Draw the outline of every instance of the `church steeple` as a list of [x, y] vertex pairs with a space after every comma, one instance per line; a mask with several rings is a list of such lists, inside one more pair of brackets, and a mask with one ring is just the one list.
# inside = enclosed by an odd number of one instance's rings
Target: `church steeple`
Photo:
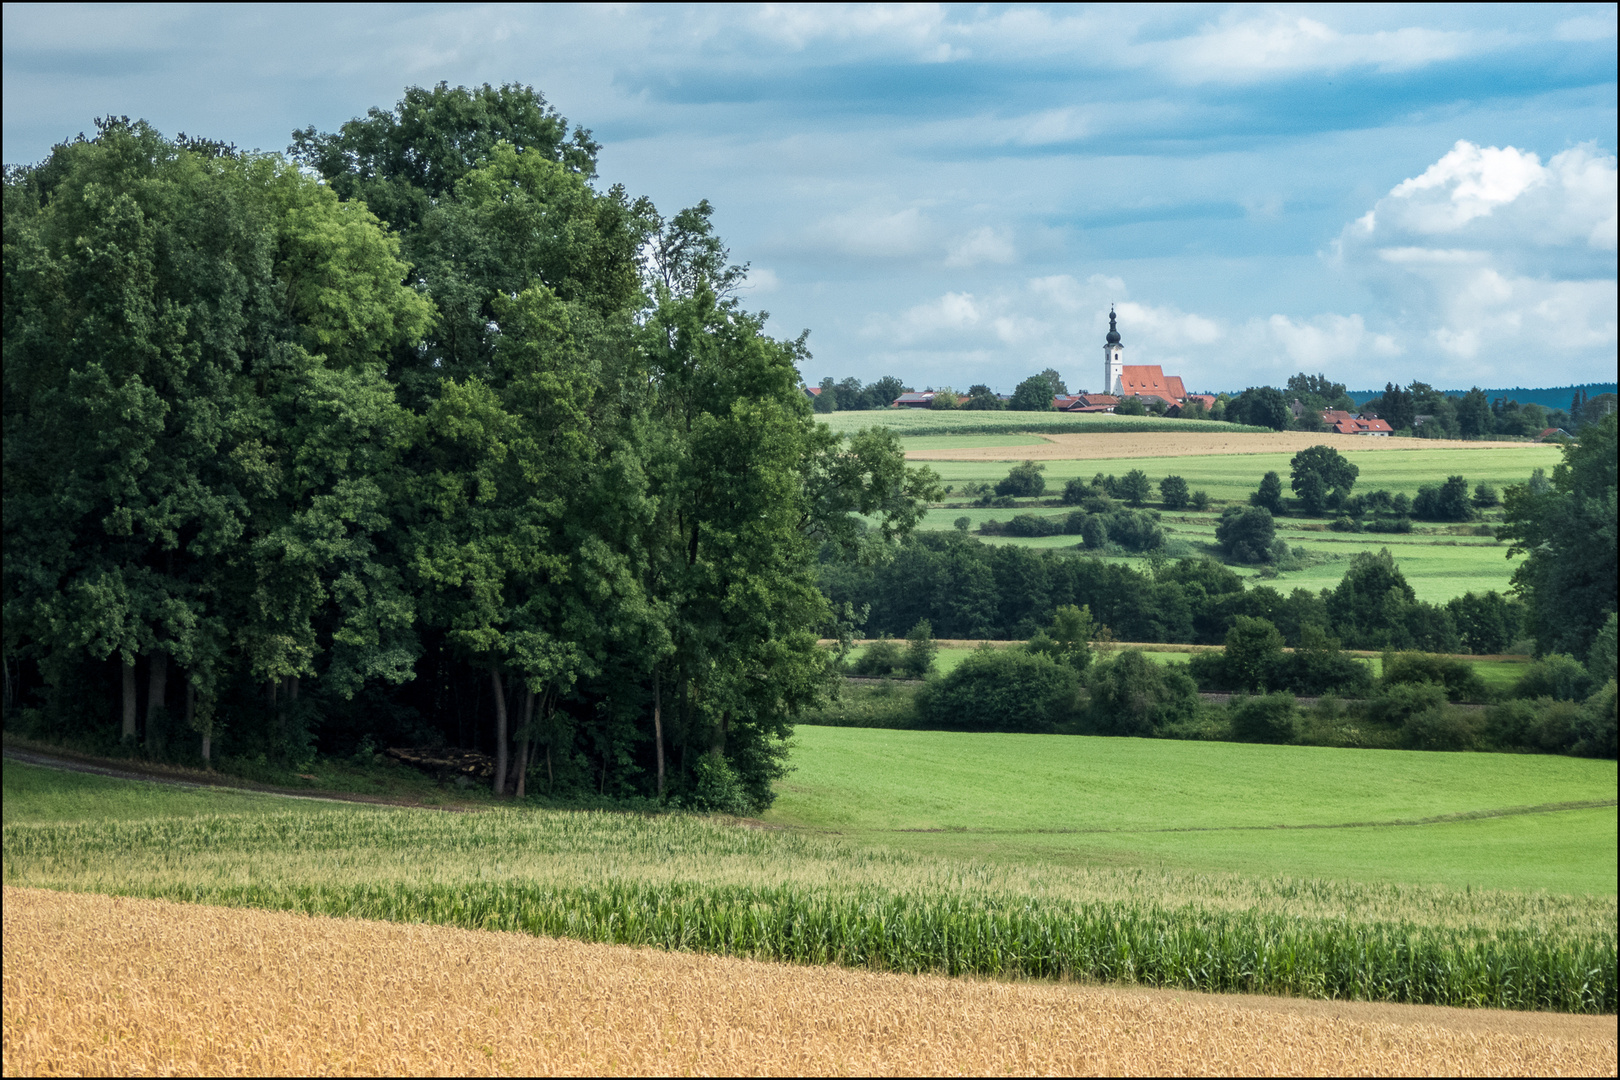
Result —
[[1117, 327], [1117, 316], [1111, 304], [1110, 315], [1110, 328], [1105, 340], [1105, 370], [1104, 393], [1118, 395], [1123, 391], [1123, 366], [1121, 337]]

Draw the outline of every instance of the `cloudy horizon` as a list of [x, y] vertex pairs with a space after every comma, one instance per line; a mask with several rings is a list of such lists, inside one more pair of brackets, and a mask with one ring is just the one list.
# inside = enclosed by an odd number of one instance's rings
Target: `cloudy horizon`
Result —
[[1197, 389], [1236, 389], [1317, 370], [1359, 389], [1416, 379], [1440, 386], [1546, 386], [1616, 378], [1616, 17], [1613, 5], [1379, 7], [505, 6], [8, 6], [4, 6], [4, 161], [34, 163], [105, 115], [140, 116], [159, 128], [279, 152], [304, 125], [330, 130], [371, 107], [391, 108], [407, 85], [528, 83], [601, 142], [600, 181], [650, 196], [666, 215], [707, 197], [734, 259], [752, 266], [745, 304], [770, 311], [776, 336], [811, 330], [806, 378], [895, 375], [916, 386], [985, 383], [1005, 392], [1033, 371], [1055, 366], [1074, 388], [1097, 388], [1109, 304], [1117, 305], [1129, 362], [1162, 364]]

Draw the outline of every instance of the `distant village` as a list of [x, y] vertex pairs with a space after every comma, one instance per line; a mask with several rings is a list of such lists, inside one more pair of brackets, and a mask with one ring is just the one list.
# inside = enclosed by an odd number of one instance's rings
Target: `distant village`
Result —
[[1502, 436], [1546, 440], [1570, 438], [1573, 430], [1615, 410], [1615, 393], [1603, 393], [1591, 398], [1576, 390], [1569, 411], [1500, 398], [1489, 402], [1479, 389], [1451, 398], [1418, 381], [1403, 389], [1390, 384], [1382, 395], [1357, 408], [1342, 384], [1331, 383], [1324, 375], [1290, 377], [1286, 392], [1272, 387], [1251, 388], [1238, 395], [1187, 392], [1182, 376], [1165, 374], [1161, 365], [1127, 365], [1116, 311], [1110, 310], [1099, 393], [1084, 388], [1070, 393], [1060, 373], [1050, 368], [1021, 382], [1013, 394], [1000, 394], [981, 384], [962, 392], [949, 387], [918, 391], [906, 388], [892, 375], [863, 387], [857, 379], [823, 379], [820, 386], [804, 388], [818, 412], [883, 408], [1051, 411], [1207, 419], [1375, 438], [1401, 433], [1433, 438]]

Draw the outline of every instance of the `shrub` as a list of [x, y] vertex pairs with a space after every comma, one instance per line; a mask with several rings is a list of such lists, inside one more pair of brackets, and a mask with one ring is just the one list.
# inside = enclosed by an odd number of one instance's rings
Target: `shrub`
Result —
[[1120, 510], [1108, 516], [1107, 538], [1124, 549], [1134, 552], [1146, 552], [1160, 549], [1165, 543], [1165, 532], [1152, 512]]
[[1575, 740], [1571, 748], [1574, 753], [1590, 757], [1616, 758], [1617, 754], [1617, 703], [1617, 682], [1611, 677], [1604, 687], [1589, 699], [1573, 732]]
[[1501, 497], [1494, 487], [1481, 482], [1475, 489], [1473, 497], [1473, 503], [1475, 507], [1483, 509], [1494, 507], [1501, 505]]
[[953, 526], [956, 530], [964, 533], [968, 531], [971, 525], [971, 518], [965, 515], [956, 518], [953, 523]]
[[1213, 651], [1196, 652], [1189, 659], [1186, 665], [1187, 671], [1201, 690], [1211, 692], [1229, 691], [1239, 688], [1231, 681], [1223, 652]]
[[1443, 707], [1447, 701], [1444, 687], [1431, 682], [1412, 683], [1399, 683], [1382, 686], [1368, 704], [1367, 713], [1369, 719], [1395, 726], [1403, 726], [1410, 717], [1431, 709]]
[[711, 752], [701, 757], [694, 770], [694, 782], [689, 800], [692, 809], [742, 816], [752, 814], [757, 808], [747, 794], [736, 772], [719, 752]]
[[1091, 514], [1085, 518], [1082, 524], [1082, 536], [1085, 547], [1089, 549], [1101, 549], [1109, 543], [1109, 535], [1103, 516], [1099, 514]]
[[1045, 466], [1027, 459], [1022, 465], [1015, 466], [1010, 470], [1008, 475], [996, 484], [995, 491], [997, 495], [1009, 497], [1037, 497], [1045, 491], [1045, 479], [1041, 474]]
[[1189, 499], [1189, 491], [1187, 483], [1183, 478], [1173, 475], [1164, 477], [1159, 484], [1164, 507], [1169, 510], [1178, 510], [1187, 506]]
[[907, 634], [908, 646], [901, 660], [901, 667], [907, 675], [916, 678], [924, 677], [933, 671], [938, 647], [933, 637], [930, 620], [920, 619]]
[[1574, 701], [1585, 697], [1591, 685], [1591, 678], [1587, 669], [1572, 657], [1560, 654], [1550, 654], [1530, 665], [1526, 672], [1515, 685], [1513, 695], [1522, 698], [1537, 698], [1544, 697], [1565, 701]]
[[1152, 487], [1151, 482], [1144, 471], [1140, 469], [1131, 469], [1118, 483], [1118, 493], [1131, 507], [1141, 507], [1150, 496]]
[[901, 663], [901, 651], [896, 642], [885, 635], [868, 646], [864, 653], [857, 658], [851, 670], [856, 676], [877, 677], [889, 676]]
[[1442, 751], [1457, 751], [1474, 749], [1478, 745], [1481, 723], [1476, 714], [1443, 705], [1436, 705], [1409, 715], [1402, 725], [1402, 744], [1411, 749]]
[[950, 673], [930, 681], [918, 699], [918, 711], [928, 725], [939, 729], [989, 732], [1051, 732], [1073, 719], [1080, 680], [1073, 668], [1050, 657], [1020, 649], [983, 647], [970, 654]]
[[1272, 512], [1260, 507], [1229, 507], [1222, 515], [1216, 530], [1217, 543], [1232, 560], [1241, 563], [1260, 563], [1268, 560], [1275, 538], [1275, 528]]
[[1102, 734], [1147, 736], [1155, 734], [1160, 727], [1189, 720], [1198, 710], [1197, 686], [1183, 669], [1161, 667], [1147, 659], [1140, 651], [1130, 650], [1121, 653], [1112, 661], [1095, 665], [1090, 682], [1091, 698], [1088, 714], [1088, 726]]
[[1285, 688], [1302, 695], [1338, 694], [1350, 697], [1361, 697], [1371, 693], [1374, 681], [1369, 665], [1345, 653], [1337, 640], [1328, 636], [1325, 630], [1312, 622], [1301, 627], [1301, 644], [1291, 653], [1280, 657], [1272, 685], [1280, 690]]
[[1228, 683], [1239, 689], [1265, 691], [1271, 683], [1282, 658], [1283, 637], [1269, 620], [1239, 615], [1226, 635], [1223, 659]]
[[1062, 534], [1064, 523], [1062, 519], [1038, 516], [1033, 514], [1021, 514], [1012, 518], [1005, 526], [1004, 533], [1011, 536], [1022, 537], [1041, 537]]
[[1210, 500], [1207, 491], [1200, 490], [1193, 493], [1191, 499], [1191, 504], [1194, 509], [1198, 511], [1203, 511], [1207, 510]]
[[1281, 515], [1284, 511], [1280, 475], [1274, 471], [1268, 471], [1263, 476], [1257, 491], [1250, 495], [1250, 506], [1266, 509], [1271, 515]]
[[1281, 743], [1290, 741], [1295, 736], [1296, 700], [1290, 693], [1274, 693], [1259, 697], [1235, 699], [1229, 708], [1231, 735], [1235, 741], [1259, 743]]
[[1402, 653], [1386, 653], [1383, 659], [1382, 685], [1431, 683], [1442, 687], [1448, 701], [1482, 700], [1488, 695], [1483, 681], [1471, 665], [1464, 661], [1426, 653], [1406, 652]]
[[1085, 511], [1077, 510], [1071, 512], [1063, 519], [1062, 532], [1068, 535], [1083, 535], [1086, 520], [1088, 516]]
[[1418, 495], [1412, 505], [1412, 516], [1423, 520], [1460, 522], [1471, 520], [1475, 514], [1466, 482], [1462, 476], [1451, 476], [1444, 484], [1437, 487], [1431, 485], [1420, 487]]
[[1329, 522], [1329, 528], [1335, 531], [1346, 532], [1358, 532], [1362, 530], [1362, 525], [1349, 516], [1341, 516]]

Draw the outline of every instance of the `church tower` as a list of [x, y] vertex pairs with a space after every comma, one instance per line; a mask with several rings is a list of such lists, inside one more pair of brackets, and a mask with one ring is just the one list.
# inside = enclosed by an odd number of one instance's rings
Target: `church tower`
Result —
[[1123, 364], [1121, 339], [1117, 327], [1115, 312], [1111, 304], [1110, 317], [1110, 329], [1106, 337], [1105, 352], [1105, 373], [1104, 394], [1121, 395], [1123, 388], [1122, 378]]

